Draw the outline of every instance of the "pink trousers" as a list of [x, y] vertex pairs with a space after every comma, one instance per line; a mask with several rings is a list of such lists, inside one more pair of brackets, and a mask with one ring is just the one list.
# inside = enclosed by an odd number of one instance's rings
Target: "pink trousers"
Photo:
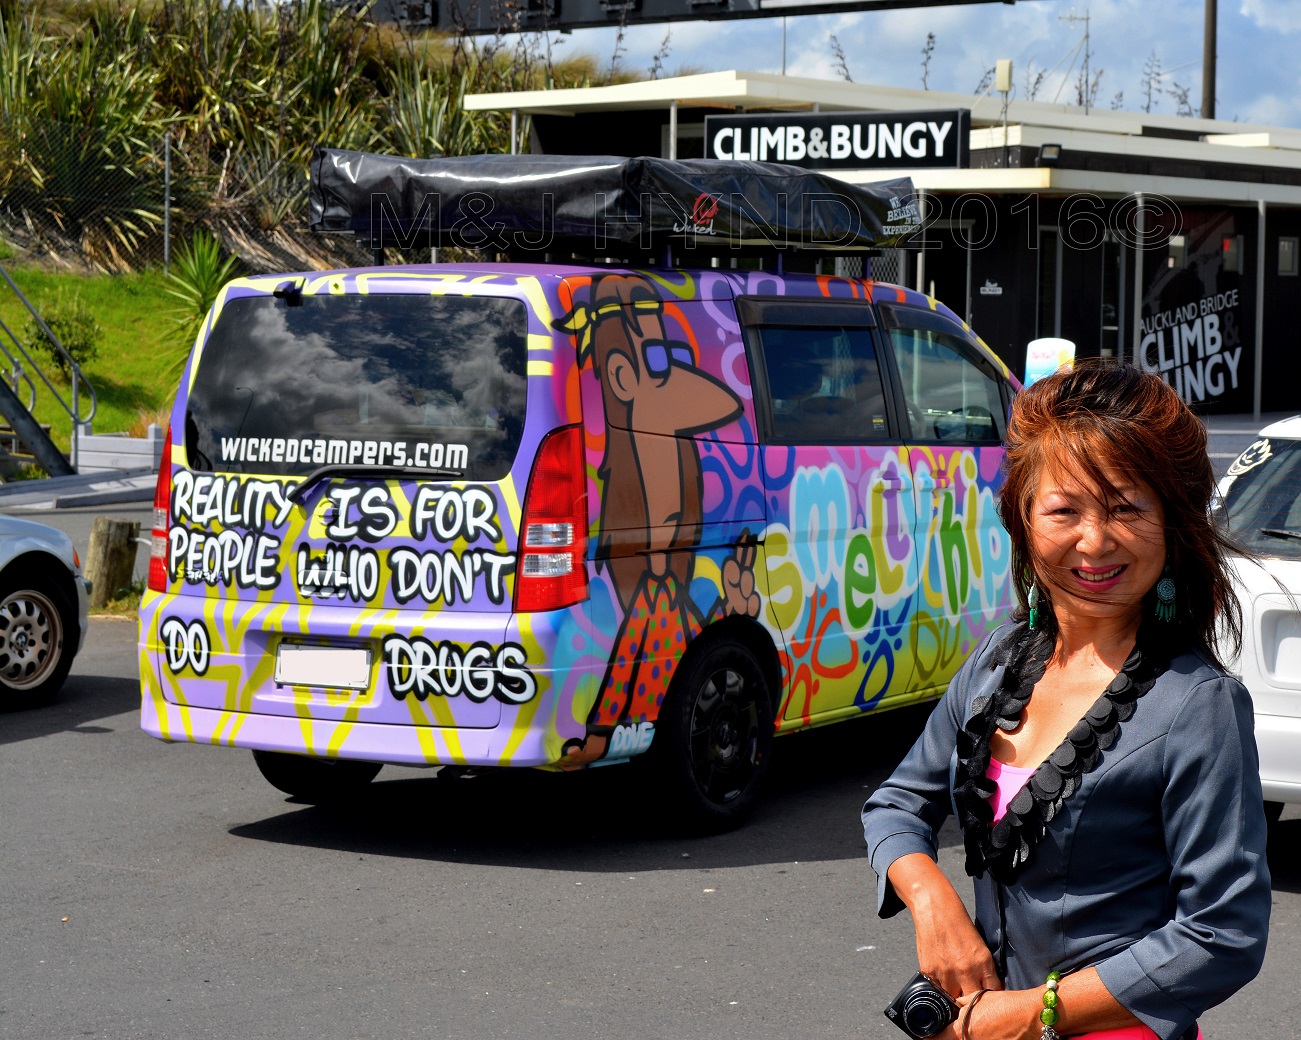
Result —
[[[1080, 1035], [1073, 1040], [1159, 1040], [1156, 1034], [1146, 1026], [1139, 1025], [1110, 1030], [1096, 1031]], [[1199, 1028], [1198, 1040], [1205, 1040]]]

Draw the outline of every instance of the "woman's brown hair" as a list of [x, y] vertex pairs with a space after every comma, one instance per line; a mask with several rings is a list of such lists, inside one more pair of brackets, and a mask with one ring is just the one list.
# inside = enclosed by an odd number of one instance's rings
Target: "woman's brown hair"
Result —
[[[1241, 640], [1241, 613], [1232, 587], [1225, 556], [1235, 550], [1209, 511], [1215, 485], [1203, 424], [1163, 379], [1132, 366], [1091, 358], [1036, 382], [1015, 398], [1008, 426], [1004, 484], [1000, 492], [999, 513], [1011, 537], [1014, 586], [1020, 603], [1015, 615], [1021, 620], [1028, 614], [1028, 589], [1040, 574], [1038, 628], [1055, 638], [1057, 626], [1043, 578], [1047, 571], [1033, 557], [1029, 535], [1031, 511], [1042, 474], [1054, 470], [1068, 473], [1094, 486], [1106, 502], [1122, 502], [1126, 497], [1104, 473], [1107, 469], [1127, 483], [1146, 484], [1157, 495], [1164, 509], [1168, 572], [1176, 584], [1176, 617], [1169, 626], [1153, 621], [1156, 631], [1193, 646], [1219, 662], [1218, 646], [1235, 655]], [[1145, 617], [1150, 617], [1154, 603], [1145, 602]]]

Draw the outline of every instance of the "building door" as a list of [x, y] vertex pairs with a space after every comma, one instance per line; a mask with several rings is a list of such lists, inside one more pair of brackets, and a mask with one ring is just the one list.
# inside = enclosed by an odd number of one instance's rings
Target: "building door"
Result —
[[1036, 333], [1038, 337], [1061, 337], [1061, 287], [1062, 243], [1056, 226], [1040, 226], [1038, 234], [1038, 248], [1036, 254], [1038, 268], [1037, 287], [1037, 319]]
[[1121, 286], [1120, 281], [1120, 246], [1108, 236], [1094, 245], [1082, 246], [1066, 241], [1058, 226], [1040, 226], [1038, 242], [1038, 336], [1064, 338], [1076, 344], [1076, 357], [1092, 357], [1115, 352], [1118, 345]]
[[970, 322], [972, 289], [972, 270], [970, 242], [972, 221], [939, 221], [927, 227], [924, 251], [917, 254], [921, 276], [919, 290], [942, 302], [965, 321]]
[[1108, 231], [1101, 250], [1101, 268], [1100, 277], [1102, 290], [1100, 308], [1101, 335], [1100, 356], [1124, 358], [1127, 339], [1126, 333], [1127, 298], [1126, 289], [1126, 250], [1114, 232]]

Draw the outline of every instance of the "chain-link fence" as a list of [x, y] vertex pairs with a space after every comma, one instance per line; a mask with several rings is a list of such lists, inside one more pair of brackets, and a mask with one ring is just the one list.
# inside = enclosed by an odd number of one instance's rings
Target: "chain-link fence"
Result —
[[871, 277], [876, 280], [898, 284], [902, 284], [906, 275], [906, 251], [902, 249], [885, 249], [869, 259], [867, 266]]
[[[346, 236], [315, 236], [306, 229], [308, 180], [306, 156], [287, 156], [275, 142], [227, 147], [190, 141], [167, 134], [147, 141], [125, 132], [13, 117], [0, 117], [0, 234], [19, 255], [49, 256], [111, 272], [175, 265], [199, 227], [216, 235], [226, 252], [238, 256], [247, 271], [264, 272], [370, 264], [373, 255]], [[903, 250], [884, 250], [867, 261], [861, 256], [835, 258], [834, 274], [897, 281], [904, 275]], [[387, 250], [390, 262], [428, 261], [428, 250]]]
[[0, 117], [0, 234], [18, 255], [43, 256], [114, 272], [172, 265], [198, 227], [211, 231], [253, 271], [364, 262], [368, 255], [346, 240], [317, 238], [307, 234], [307, 163], [282, 156], [271, 144], [260, 154], [256, 149], [201, 146], [166, 134], [150, 141], [110, 130], [16, 117]]

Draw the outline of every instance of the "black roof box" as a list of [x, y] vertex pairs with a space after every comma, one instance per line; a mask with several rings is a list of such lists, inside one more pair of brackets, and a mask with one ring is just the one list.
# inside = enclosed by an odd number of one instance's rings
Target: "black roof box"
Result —
[[309, 225], [316, 232], [351, 233], [376, 250], [386, 247], [455, 246], [506, 253], [518, 257], [563, 251], [599, 255], [656, 253], [701, 247], [856, 252], [899, 245], [919, 227], [917, 200], [909, 178], [867, 185], [849, 184], [821, 173], [781, 164], [702, 159], [674, 160], [645, 157], [492, 154], [419, 160], [318, 146], [311, 162]]

